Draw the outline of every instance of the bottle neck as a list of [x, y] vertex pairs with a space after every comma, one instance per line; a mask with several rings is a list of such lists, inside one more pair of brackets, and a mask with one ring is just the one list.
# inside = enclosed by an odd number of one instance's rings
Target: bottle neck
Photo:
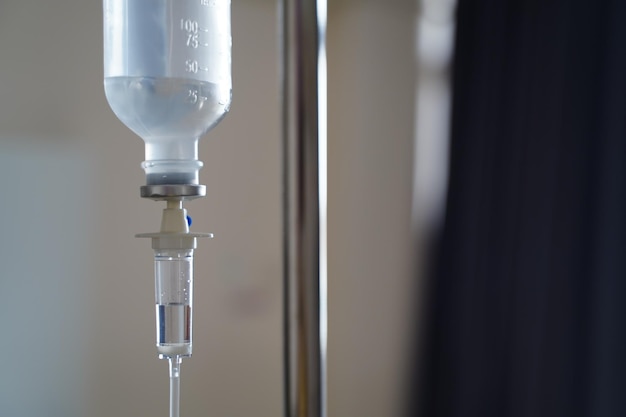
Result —
[[145, 156], [146, 160], [141, 164], [146, 174], [146, 181], [147, 185], [181, 184], [188, 184], [197, 185], [199, 182], [199, 171], [203, 166], [202, 162], [198, 160], [198, 138], [187, 139], [173, 138], [159, 138], [145, 141]]
[[176, 184], [186, 184], [195, 185], [199, 184], [199, 171], [203, 165], [202, 161], [194, 160], [170, 160], [147, 160], [141, 163], [146, 175], [146, 185], [153, 185]]

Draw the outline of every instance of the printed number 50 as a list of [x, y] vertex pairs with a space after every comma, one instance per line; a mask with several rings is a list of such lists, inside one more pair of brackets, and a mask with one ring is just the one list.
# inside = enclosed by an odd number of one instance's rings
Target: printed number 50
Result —
[[199, 68], [198, 63], [196, 60], [190, 60], [190, 59], [185, 61], [185, 71], [191, 73], [197, 73]]

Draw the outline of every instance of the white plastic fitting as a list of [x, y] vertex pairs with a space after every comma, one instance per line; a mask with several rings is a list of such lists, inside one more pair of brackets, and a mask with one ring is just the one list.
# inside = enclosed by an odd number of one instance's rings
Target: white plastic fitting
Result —
[[187, 218], [187, 210], [182, 207], [182, 200], [167, 200], [167, 206], [163, 211], [160, 231], [156, 233], [144, 233], [136, 235], [136, 237], [152, 239], [152, 248], [156, 250], [169, 249], [176, 250], [181, 249], [195, 249], [197, 245], [196, 238], [211, 238], [214, 236], [210, 233], [190, 233]]

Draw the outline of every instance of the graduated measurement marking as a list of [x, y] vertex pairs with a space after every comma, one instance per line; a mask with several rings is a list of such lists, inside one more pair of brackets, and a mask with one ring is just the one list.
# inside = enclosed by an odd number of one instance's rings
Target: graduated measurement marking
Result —
[[200, 47], [199, 38], [199, 25], [197, 21], [190, 19], [181, 18], [180, 23], [180, 29], [186, 33], [186, 45], [194, 49]]
[[198, 102], [203, 103], [203, 102], [208, 100], [208, 97], [201, 95], [199, 90], [195, 88], [192, 88], [188, 90], [188, 95], [186, 101], [191, 104], [197, 104]]
[[[208, 32], [209, 29], [201, 28], [197, 20], [186, 18], [180, 18], [180, 30], [186, 34], [185, 42], [186, 46], [195, 49], [208, 46], [208, 43], [200, 43], [200, 32]], [[187, 59], [184, 64], [184, 68], [186, 72], [195, 74], [199, 72], [199, 71], [208, 72], [210, 68], [201, 66], [197, 60], [193, 59]], [[196, 99], [193, 103], [197, 103]]]
[[210, 68], [200, 66], [197, 60], [189, 59], [188, 58], [185, 62], [185, 71], [191, 73], [196, 73], [199, 71], [203, 71], [208, 72]]
[[180, 29], [186, 33], [186, 46], [196, 49], [200, 46], [206, 47], [210, 45], [205, 42], [200, 44], [199, 37], [199, 33], [202, 32], [206, 33], [210, 30], [205, 28], [200, 27], [197, 21], [191, 19], [181, 18], [180, 23]]

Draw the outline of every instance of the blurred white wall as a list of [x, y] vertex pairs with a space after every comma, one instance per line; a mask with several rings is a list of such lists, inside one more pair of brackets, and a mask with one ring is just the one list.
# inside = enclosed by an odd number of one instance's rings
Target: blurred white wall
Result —
[[[6, 362], [0, 377], [0, 415], [15, 417], [93, 417], [167, 415], [167, 363], [157, 360], [154, 347], [153, 266], [149, 242], [133, 238], [135, 233], [155, 230], [159, 226], [161, 205], [138, 197], [138, 187], [143, 184], [143, 143], [117, 120], [106, 104], [102, 86], [101, 5], [99, 1], [59, 0], [55, 2], [4, 0], [0, 3], [0, 271], [0, 355]], [[410, 218], [414, 112], [414, 1], [329, 1], [328, 57], [329, 61], [329, 415], [339, 417], [380, 417], [400, 414], [407, 353], [407, 331], [413, 328]], [[273, 0], [233, 1], [233, 104], [230, 115], [200, 143], [200, 157], [206, 164], [200, 175], [208, 190], [208, 198], [188, 203], [196, 231], [212, 231], [217, 238], [200, 244], [196, 257], [194, 357], [182, 363], [182, 416], [282, 416], [280, 120], [276, 5]]]
[[332, 417], [376, 417], [401, 415], [406, 381], [408, 333], [416, 328], [412, 318], [417, 310], [412, 302], [415, 278], [411, 272], [413, 254], [410, 230], [415, 88], [415, 38], [416, 4], [412, 1], [355, 1], [329, 2], [328, 43], [329, 81], [329, 256], [329, 412]]

